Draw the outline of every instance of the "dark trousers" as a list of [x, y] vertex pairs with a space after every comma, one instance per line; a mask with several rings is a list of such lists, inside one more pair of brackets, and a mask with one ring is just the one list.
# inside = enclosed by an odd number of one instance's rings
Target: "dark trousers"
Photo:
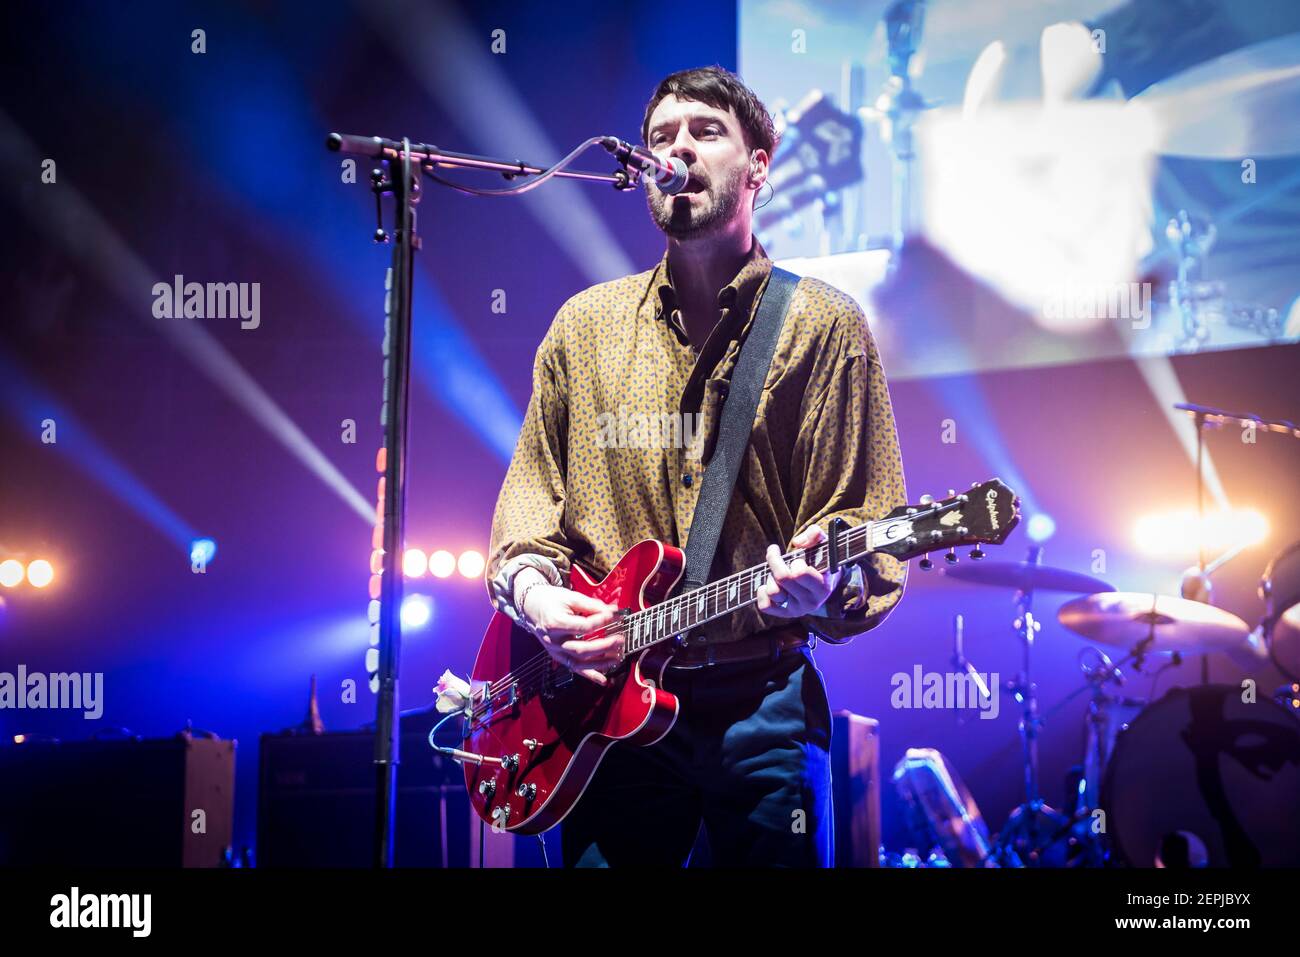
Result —
[[671, 732], [648, 748], [617, 744], [608, 749], [586, 792], [560, 826], [564, 865], [590, 867], [685, 866], [703, 821], [715, 867], [815, 867], [833, 864], [830, 748], [831, 718], [824, 683], [809, 648], [800, 648], [779, 657], [689, 670], [668, 668], [663, 687], [679, 697], [680, 714]]

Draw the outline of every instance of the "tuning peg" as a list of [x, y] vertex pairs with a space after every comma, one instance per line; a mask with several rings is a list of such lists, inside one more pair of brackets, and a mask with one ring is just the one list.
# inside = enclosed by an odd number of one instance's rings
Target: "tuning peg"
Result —
[[959, 560], [954, 547], [950, 547], [949, 551], [945, 555], [945, 560], [949, 565], [953, 565], [957, 564]]
[[956, 490], [951, 488], [948, 491], [948, 498], [954, 498], [956, 495]]
[[920, 506], [929, 506], [934, 503], [934, 499], [932, 495], [928, 494], [925, 494], [920, 497], [919, 502]]
[[922, 557], [918, 563], [919, 568], [923, 571], [930, 571], [933, 567], [933, 562], [927, 557]]
[[982, 560], [986, 557], [985, 552], [980, 549], [978, 545], [969, 553], [969, 558], [976, 561]]

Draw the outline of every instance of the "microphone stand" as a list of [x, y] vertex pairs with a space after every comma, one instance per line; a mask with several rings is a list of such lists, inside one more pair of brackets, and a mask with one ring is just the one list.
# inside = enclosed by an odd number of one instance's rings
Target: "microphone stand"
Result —
[[[1205, 484], [1203, 462], [1206, 427], [1220, 427], [1229, 424], [1255, 428], [1260, 431], [1274, 432], [1300, 439], [1300, 428], [1288, 420], [1268, 420], [1251, 413], [1238, 413], [1192, 403], [1174, 403], [1174, 408], [1188, 413], [1193, 417], [1197, 440], [1195, 469], [1196, 473], [1198, 519], [1199, 526], [1197, 539], [1198, 559], [1196, 575], [1191, 583], [1191, 595], [1185, 578], [1183, 587], [1184, 597], [1192, 597], [1212, 605], [1212, 584], [1210, 578], [1214, 571], [1244, 550], [1245, 546], [1234, 547], [1211, 563], [1207, 563], [1205, 551]], [[1209, 685], [1209, 653], [1201, 655], [1201, 679], [1203, 685]]]
[[[381, 138], [332, 133], [325, 143], [331, 151], [377, 158], [387, 167], [371, 171], [372, 190], [376, 198], [377, 226], [373, 241], [392, 244], [392, 259], [385, 285], [384, 383], [381, 416], [384, 440], [376, 466], [383, 476], [377, 509], [382, 531], [382, 559], [377, 590], [372, 576], [370, 597], [380, 599], [378, 620], [372, 623], [371, 645], [378, 647], [378, 669], [370, 684], [378, 691], [374, 758], [377, 790], [373, 864], [380, 868], [392, 868], [396, 811], [396, 775], [400, 757], [400, 731], [398, 682], [401, 642], [402, 561], [405, 511], [405, 473], [409, 395], [414, 253], [421, 248], [415, 211], [421, 197], [421, 174], [442, 167], [498, 171], [509, 180], [522, 176], [553, 176], [612, 183], [618, 191], [633, 188], [639, 181], [639, 171], [622, 169], [612, 174], [546, 169], [515, 160], [446, 151], [435, 146]], [[382, 195], [391, 194], [396, 208], [392, 234], [383, 229]]]

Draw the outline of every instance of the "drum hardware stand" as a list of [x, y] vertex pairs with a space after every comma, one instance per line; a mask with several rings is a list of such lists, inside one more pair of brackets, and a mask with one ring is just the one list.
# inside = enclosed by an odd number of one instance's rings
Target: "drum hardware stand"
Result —
[[1122, 701], [1121, 697], [1108, 692], [1106, 686], [1112, 683], [1120, 687], [1124, 680], [1120, 665], [1137, 658], [1133, 651], [1117, 665], [1101, 650], [1089, 646], [1082, 653], [1092, 651], [1099, 659], [1092, 668], [1080, 662], [1091, 697], [1088, 708], [1083, 769], [1084, 779], [1079, 803], [1066, 831], [1073, 829], [1080, 822], [1088, 821], [1082, 843], [1086, 858], [1083, 863], [1087, 866], [1103, 866], [1110, 858], [1110, 850], [1104, 831], [1098, 832], [1091, 827], [1091, 816], [1100, 806], [1100, 787], [1105, 768], [1109, 761], [1111, 741], [1106, 733], [1110, 719], [1110, 709]]
[[[371, 171], [378, 223], [372, 239], [393, 246], [392, 262], [385, 285], [384, 388], [381, 421], [384, 439], [377, 466], [382, 473], [379, 512], [382, 523], [382, 562], [380, 574], [378, 620], [371, 625], [377, 632], [378, 668], [372, 682], [377, 682], [375, 765], [377, 779], [374, 860], [375, 867], [392, 867], [399, 753], [398, 677], [401, 639], [402, 564], [412, 308], [414, 253], [422, 247], [416, 232], [416, 206], [420, 199], [422, 174], [428, 174], [433, 180], [461, 188], [438, 178], [433, 170], [443, 167], [495, 171], [510, 180], [525, 176], [555, 176], [611, 183], [618, 190], [628, 190], [639, 184], [640, 171], [621, 169], [609, 175], [560, 169], [580, 151], [601, 140], [594, 137], [550, 170], [513, 160], [447, 151], [431, 145], [413, 144], [406, 138], [399, 140], [333, 133], [325, 141], [331, 151], [378, 159], [386, 168]], [[396, 208], [394, 230], [390, 233], [383, 228], [382, 195], [391, 194]]]
[[[1207, 565], [1204, 547], [1205, 487], [1203, 463], [1204, 455], [1204, 437], [1206, 428], [1233, 424], [1300, 438], [1300, 430], [1294, 423], [1284, 420], [1267, 420], [1252, 414], [1240, 414], [1190, 403], [1176, 403], [1173, 408], [1190, 413], [1193, 417], [1197, 435], [1196, 468], [1198, 520], [1200, 524], [1198, 538], [1198, 562], [1196, 568], [1184, 573], [1181, 592], [1184, 597], [1212, 605], [1212, 584], [1210, 576], [1219, 568], [1242, 552], [1248, 546], [1242, 545], [1231, 549]], [[1201, 672], [1202, 684], [1209, 684], [1209, 670], [1208, 653], [1201, 656]], [[1271, 657], [1277, 663], [1266, 634], [1265, 641]]]
[[[1050, 831], [1034, 831], [1047, 835], [1039, 840], [1036, 851], [1031, 850], [1030, 859], [1068, 839], [1067, 848], [1079, 848], [1072, 858], [1067, 849], [1061, 866], [1099, 867], [1107, 865], [1111, 859], [1111, 849], [1104, 833], [1095, 832], [1091, 826], [1091, 815], [1101, 806], [1098, 799], [1101, 780], [1110, 755], [1103, 744], [1111, 706], [1130, 701], [1105, 691], [1108, 683], [1122, 684], [1124, 680], [1119, 668], [1135, 659], [1135, 652], [1131, 652], [1116, 665], [1099, 649], [1089, 646], [1081, 651], [1081, 655], [1090, 651], [1100, 658], [1092, 668], [1080, 662], [1086, 682], [1054, 704], [1046, 717], [1053, 716], [1084, 691], [1090, 691], [1083, 766], [1084, 785], [1077, 805], [1068, 817], [1053, 811], [1040, 800], [1035, 806], [1053, 824]], [[1020, 867], [1024, 862], [1000, 841], [996, 850], [1004, 864]], [[1028, 812], [1026, 804], [1011, 813], [1018, 824]], [[1086, 825], [1082, 831], [1075, 831], [1081, 825]]]
[[[1041, 824], [1044, 817], [1056, 823], [1064, 818], [1043, 801], [1039, 793], [1038, 774], [1038, 739], [1041, 722], [1038, 712], [1036, 688], [1032, 680], [1031, 668], [1034, 639], [1041, 626], [1032, 613], [1033, 588], [1016, 592], [1016, 617], [1012, 626], [1023, 646], [1022, 671], [1005, 686], [1022, 706], [1022, 716], [1019, 725], [1023, 746], [1026, 801], [1013, 810], [995, 845], [995, 854], [1006, 863], [1016, 866], [1026, 863], [1037, 864], [1042, 850], [1048, 846]], [[1042, 546], [1034, 546], [1029, 549], [1028, 564], [1039, 565], [1042, 561]]]
[[[964, 654], [964, 616], [956, 613], [953, 617], [954, 645], [954, 653], [950, 660], [953, 668], [962, 673], [966, 674], [984, 700], [990, 700], [994, 693], [999, 693], [1000, 689], [993, 689], [988, 686], [974, 665]], [[964, 719], [959, 711], [958, 723], [964, 723]]]

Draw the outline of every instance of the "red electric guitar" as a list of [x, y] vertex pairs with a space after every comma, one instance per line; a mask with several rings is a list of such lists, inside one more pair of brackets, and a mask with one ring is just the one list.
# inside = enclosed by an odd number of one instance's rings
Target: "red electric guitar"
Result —
[[[493, 615], [471, 674], [471, 696], [461, 757], [472, 805], [494, 829], [523, 834], [538, 834], [559, 823], [578, 802], [607, 748], [616, 743], [646, 746], [666, 735], [678, 716], [678, 699], [661, 688], [662, 675], [678, 646], [676, 639], [698, 626], [751, 604], [770, 573], [765, 563], [669, 598], [685, 568], [682, 550], [659, 541], [645, 539], [628, 550], [605, 578], [597, 582], [575, 563], [569, 587], [626, 610], [613, 625], [581, 637], [590, 639], [621, 632], [625, 639], [625, 658], [603, 688], [554, 662], [534, 637], [500, 613]], [[884, 552], [902, 560], [958, 545], [1001, 544], [1019, 520], [1018, 502], [1012, 490], [996, 478], [947, 499], [898, 508], [883, 519], [842, 530], [835, 536], [836, 556], [831, 555], [831, 541], [785, 555], [787, 562], [799, 554], [820, 570], [860, 561], [873, 552]]]

